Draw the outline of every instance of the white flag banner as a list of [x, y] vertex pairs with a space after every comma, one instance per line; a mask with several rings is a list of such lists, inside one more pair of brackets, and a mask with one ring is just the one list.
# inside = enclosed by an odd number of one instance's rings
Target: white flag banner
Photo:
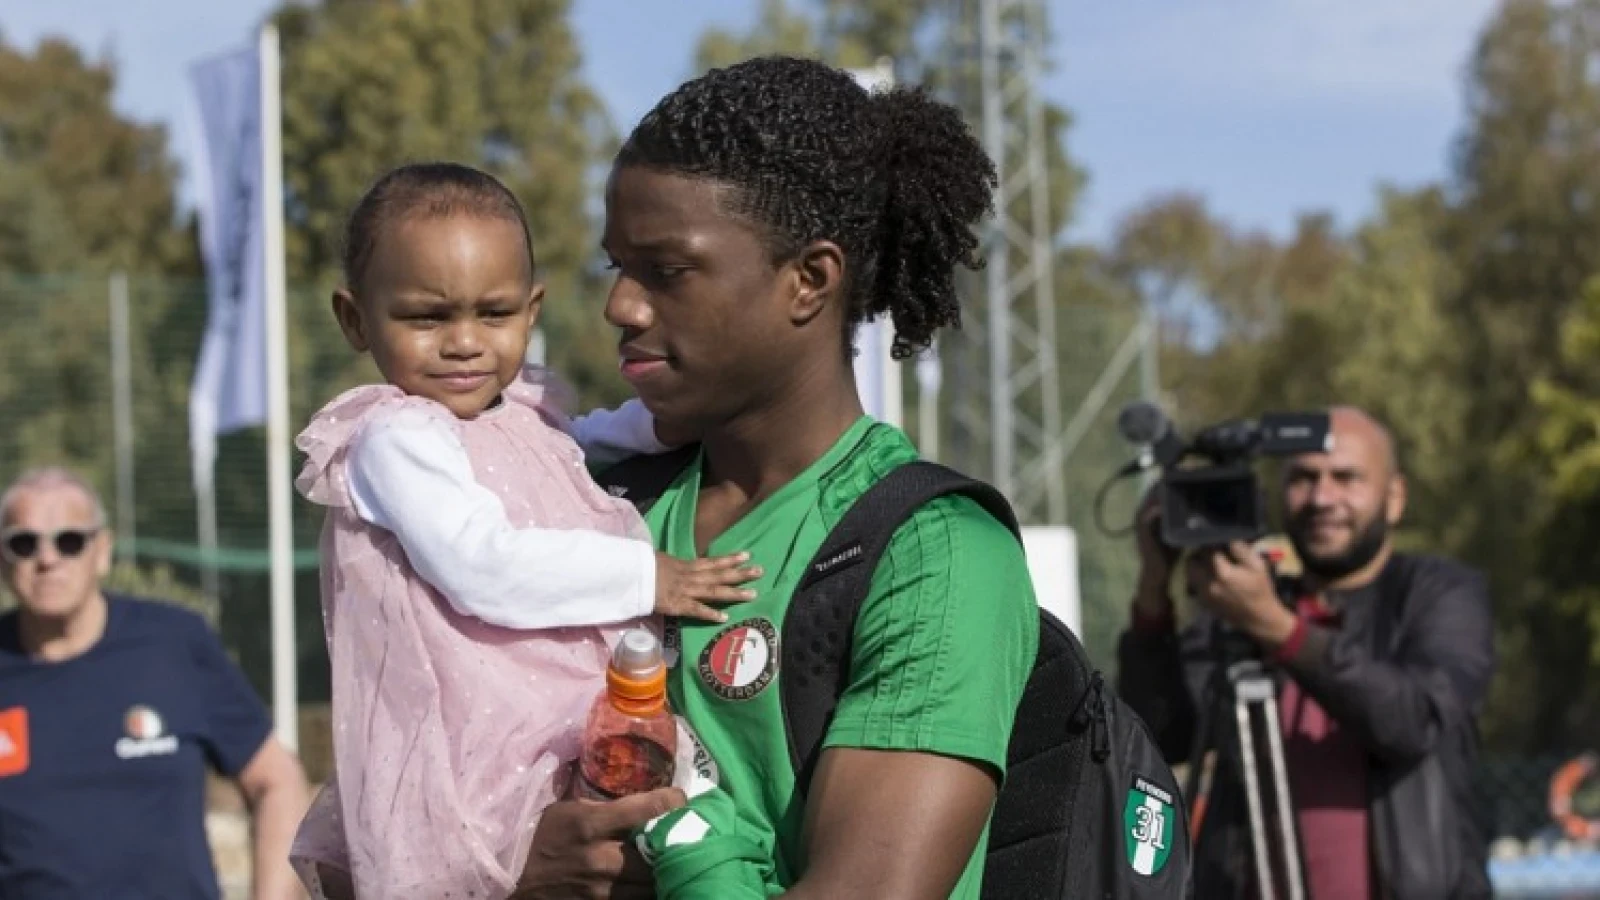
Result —
[[[886, 314], [858, 324], [855, 337], [856, 354], [853, 365], [858, 392], [866, 413], [876, 419], [898, 427], [903, 425], [901, 365], [891, 355], [894, 327]], [[861, 86], [870, 91], [884, 90], [894, 86], [892, 63], [884, 59], [874, 68], [850, 71]]]
[[289, 428], [281, 128], [280, 44], [275, 26], [263, 25], [252, 47], [202, 61], [191, 68], [194, 183], [208, 291], [208, 319], [190, 392], [191, 449], [201, 552], [211, 561], [202, 567], [208, 597], [220, 595], [215, 557], [218, 539], [214, 478], [218, 436], [247, 426], [266, 425], [268, 525], [270, 554], [273, 707], [277, 735], [292, 751], [297, 745], [297, 657], [294, 632], [291, 436]]
[[208, 292], [207, 322], [190, 395], [190, 431], [193, 472], [197, 487], [211, 484], [218, 435], [266, 422], [268, 409], [266, 345], [266, 260], [262, 210], [261, 87], [258, 48], [252, 47], [197, 63], [190, 72], [193, 91], [194, 183]]

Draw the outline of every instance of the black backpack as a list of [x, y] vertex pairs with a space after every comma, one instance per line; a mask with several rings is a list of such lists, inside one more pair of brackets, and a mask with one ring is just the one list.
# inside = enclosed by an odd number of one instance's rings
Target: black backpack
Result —
[[[1191, 859], [1187, 817], [1175, 778], [1139, 717], [1116, 696], [1099, 671], [1093, 669], [1077, 637], [1051, 613], [1040, 609], [1039, 649], [1015, 718], [1007, 756], [1007, 771], [991, 822], [981, 896], [995, 900], [1136, 900], [1186, 897]], [[854, 621], [879, 559], [897, 529], [920, 505], [939, 496], [960, 493], [973, 499], [1020, 538], [1020, 528], [1008, 503], [996, 489], [937, 464], [920, 460], [897, 467], [860, 497], [823, 541], [791, 599], [780, 634], [780, 691], [798, 790], [806, 791], [832, 713], [845, 685]], [[599, 475], [600, 484], [646, 511], [696, 455], [692, 447], [657, 456], [635, 457]]]

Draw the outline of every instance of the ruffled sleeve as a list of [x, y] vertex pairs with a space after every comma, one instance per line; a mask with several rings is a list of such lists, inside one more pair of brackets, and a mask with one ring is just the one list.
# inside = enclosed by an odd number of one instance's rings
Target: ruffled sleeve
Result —
[[552, 370], [528, 365], [520, 378], [504, 391], [507, 400], [533, 408], [552, 426], [571, 437], [583, 452], [592, 470], [602, 468], [636, 455], [663, 453], [674, 448], [662, 443], [657, 436], [652, 415], [638, 398], [628, 399], [615, 410], [597, 409], [576, 417], [569, 412], [574, 405], [575, 391]]
[[562, 431], [566, 431], [570, 417], [569, 410], [574, 402], [576, 393], [571, 386], [551, 369], [530, 364], [525, 366], [518, 377], [503, 390], [502, 395], [507, 402], [533, 409], [543, 417], [546, 422]]
[[376, 416], [411, 408], [452, 422], [453, 418], [443, 407], [427, 399], [408, 395], [392, 384], [361, 386], [345, 391], [322, 408], [296, 438], [296, 447], [307, 456], [295, 483], [296, 491], [313, 502], [330, 507], [349, 507], [352, 503], [346, 468], [350, 445], [365, 426]]

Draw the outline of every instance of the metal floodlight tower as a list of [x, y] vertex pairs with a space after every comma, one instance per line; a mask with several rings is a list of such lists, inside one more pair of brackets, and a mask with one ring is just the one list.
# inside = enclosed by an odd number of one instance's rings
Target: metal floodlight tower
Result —
[[1062, 524], [1067, 520], [1054, 285], [1055, 243], [1051, 228], [1044, 109], [1038, 90], [1046, 39], [1043, 0], [963, 0], [963, 19], [975, 10], [981, 138], [997, 169], [996, 213], [986, 241], [985, 295], [989, 401], [988, 418], [993, 483], [1011, 500], [1023, 522]]

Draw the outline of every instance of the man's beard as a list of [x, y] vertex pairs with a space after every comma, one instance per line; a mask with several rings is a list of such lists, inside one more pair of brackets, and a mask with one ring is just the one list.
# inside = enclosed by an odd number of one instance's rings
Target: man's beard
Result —
[[1389, 537], [1389, 525], [1381, 510], [1370, 523], [1358, 533], [1345, 550], [1337, 554], [1325, 555], [1316, 555], [1306, 547], [1303, 536], [1310, 521], [1302, 521], [1290, 533], [1290, 539], [1298, 555], [1304, 571], [1322, 581], [1336, 581], [1358, 571], [1373, 561], [1383, 549]]

